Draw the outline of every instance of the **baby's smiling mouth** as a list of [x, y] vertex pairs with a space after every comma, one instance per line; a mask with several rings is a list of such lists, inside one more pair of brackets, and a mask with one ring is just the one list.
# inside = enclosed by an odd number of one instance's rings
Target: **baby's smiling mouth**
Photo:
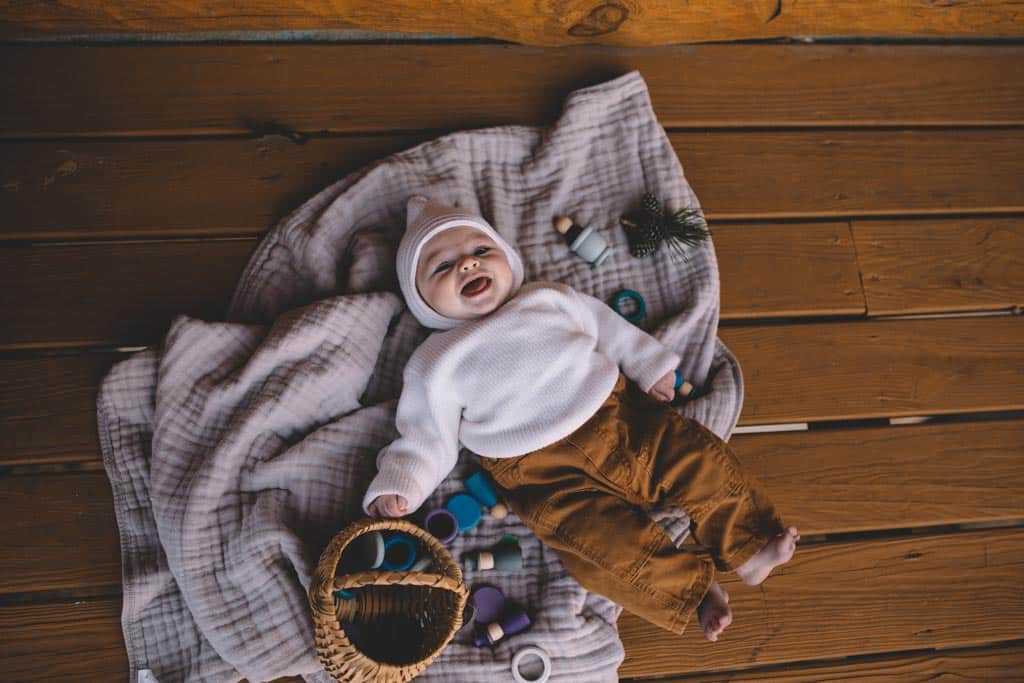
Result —
[[477, 296], [490, 288], [492, 281], [490, 277], [486, 276], [479, 276], [472, 279], [464, 285], [461, 291], [462, 296], [469, 297]]

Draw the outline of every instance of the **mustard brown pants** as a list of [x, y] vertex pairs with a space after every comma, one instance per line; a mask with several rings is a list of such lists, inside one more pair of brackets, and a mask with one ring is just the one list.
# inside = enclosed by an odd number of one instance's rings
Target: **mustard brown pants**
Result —
[[[708, 590], [716, 570], [736, 570], [784, 529], [761, 484], [744, 470], [728, 445], [698, 422], [682, 417], [667, 405], [648, 396], [620, 373], [615, 389], [596, 413], [574, 433], [544, 448], [514, 458], [480, 458], [502, 491], [511, 509], [547, 545], [555, 550], [568, 571], [587, 589], [610, 598], [629, 611], [661, 627], [680, 634]], [[692, 537], [707, 553], [696, 553], [675, 546], [661, 527], [650, 518], [650, 510], [664, 507], [680, 508], [690, 516]]]

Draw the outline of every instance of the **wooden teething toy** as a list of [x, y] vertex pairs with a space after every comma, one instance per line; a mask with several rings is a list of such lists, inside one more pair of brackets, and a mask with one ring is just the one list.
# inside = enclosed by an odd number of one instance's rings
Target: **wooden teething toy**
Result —
[[571, 250], [591, 263], [592, 267], [600, 266], [610, 255], [610, 250], [606, 241], [590, 227], [584, 228], [575, 224], [571, 218], [564, 216], [555, 219], [555, 229], [565, 237]]

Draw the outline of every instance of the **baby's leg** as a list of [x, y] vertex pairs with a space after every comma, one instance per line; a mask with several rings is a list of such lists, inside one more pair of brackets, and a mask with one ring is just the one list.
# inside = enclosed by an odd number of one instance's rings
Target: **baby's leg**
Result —
[[784, 529], [762, 485], [746, 472], [727, 444], [696, 421], [683, 418], [669, 409], [649, 417], [648, 446], [644, 454], [649, 475], [643, 495], [652, 507], [680, 507], [691, 517], [693, 538], [709, 550], [719, 570], [734, 570], [745, 567], [740, 579], [760, 583], [774, 567], [790, 558], [798, 534]]
[[576, 488], [570, 486], [560, 489], [524, 485], [508, 496], [509, 505], [542, 542], [556, 552], [566, 568], [582, 586], [593, 592], [609, 597], [627, 610], [660, 627], [678, 633], [683, 632], [692, 615], [703, 601], [713, 581], [715, 568], [709, 559], [676, 548], [662, 529], [640, 508], [592, 485]]

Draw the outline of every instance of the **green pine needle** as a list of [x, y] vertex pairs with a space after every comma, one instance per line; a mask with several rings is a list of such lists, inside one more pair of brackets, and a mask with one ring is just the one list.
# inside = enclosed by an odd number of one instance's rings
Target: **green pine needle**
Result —
[[687, 260], [685, 246], [693, 247], [708, 239], [711, 234], [699, 209], [684, 207], [675, 212], [664, 222], [665, 238], [675, 253]]

